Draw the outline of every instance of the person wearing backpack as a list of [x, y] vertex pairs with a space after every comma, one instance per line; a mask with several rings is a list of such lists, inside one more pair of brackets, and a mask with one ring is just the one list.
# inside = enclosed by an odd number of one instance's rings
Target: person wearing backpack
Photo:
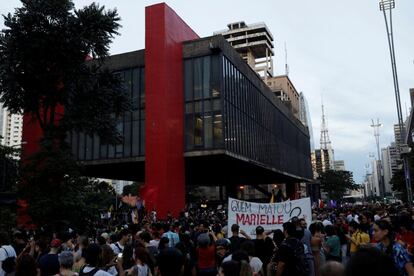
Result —
[[277, 267], [276, 276], [308, 276], [310, 272], [309, 270], [308, 263], [306, 259], [304, 246], [302, 242], [295, 237], [296, 233], [296, 226], [291, 222], [287, 222], [283, 224], [283, 228], [285, 239], [280, 246], [276, 257], [278, 265]]
[[16, 253], [13, 247], [11, 246], [9, 237], [7, 233], [5, 232], [0, 232], [0, 276], [4, 276], [7, 275], [15, 270], [16, 264]]
[[103, 270], [102, 270], [98, 267], [101, 254], [101, 249], [99, 245], [92, 243], [86, 249], [85, 258], [86, 266], [82, 267], [80, 271], [79, 276], [112, 276], [111, 274]]

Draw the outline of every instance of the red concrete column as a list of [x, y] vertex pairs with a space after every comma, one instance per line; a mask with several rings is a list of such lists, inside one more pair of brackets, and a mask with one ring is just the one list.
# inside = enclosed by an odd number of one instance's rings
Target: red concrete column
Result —
[[198, 35], [169, 7], [164, 3], [146, 7], [146, 14], [145, 65], [146, 120], [145, 185], [141, 191], [141, 195], [145, 201], [148, 210], [156, 209], [160, 217], [164, 217], [170, 210], [175, 216], [185, 207], [185, 169], [183, 153], [184, 149], [184, 104], [183, 79], [182, 42], [186, 40], [197, 39]]

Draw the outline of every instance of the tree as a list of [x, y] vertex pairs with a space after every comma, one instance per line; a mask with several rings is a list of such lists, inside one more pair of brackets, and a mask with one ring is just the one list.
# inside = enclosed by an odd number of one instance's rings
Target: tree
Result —
[[320, 182], [320, 186], [323, 191], [327, 193], [329, 199], [338, 201], [342, 201], [343, 197], [347, 190], [356, 190], [360, 187], [353, 181], [353, 173], [349, 171], [339, 171], [329, 170], [322, 173], [319, 178]]
[[[18, 178], [18, 161], [13, 157], [17, 155], [18, 151], [16, 148], [3, 145], [0, 144], [0, 176], [1, 174], [0, 181], [0, 192], [16, 192], [16, 185]], [[0, 141], [3, 139], [0, 135]]]
[[116, 131], [116, 119], [129, 109], [129, 99], [121, 84], [121, 79], [103, 66], [103, 61], [108, 55], [109, 44], [117, 33], [120, 18], [115, 10], [107, 10], [94, 3], [81, 9], [75, 9], [71, 0], [21, 0], [22, 7], [15, 9], [15, 13], [4, 16], [5, 29], [0, 32], [0, 102], [13, 113], [21, 113], [32, 116], [43, 132], [40, 150], [23, 162], [22, 174], [24, 180], [21, 184], [21, 194], [29, 202], [29, 213], [35, 223], [40, 224], [59, 221], [63, 219], [76, 221], [80, 225], [88, 220], [93, 207], [88, 200], [89, 193], [96, 193], [96, 182], [82, 177], [82, 168], [73, 160], [69, 146], [65, 141], [68, 133], [81, 131], [88, 134], [98, 134], [103, 142], [115, 142], [121, 138]]
[[[13, 158], [18, 152], [16, 148], [0, 145], [0, 229], [10, 230], [15, 226], [16, 220], [16, 212], [15, 208], [16, 202], [16, 185], [18, 178], [19, 173], [17, 160]], [[0, 142], [2, 138], [0, 135]]]

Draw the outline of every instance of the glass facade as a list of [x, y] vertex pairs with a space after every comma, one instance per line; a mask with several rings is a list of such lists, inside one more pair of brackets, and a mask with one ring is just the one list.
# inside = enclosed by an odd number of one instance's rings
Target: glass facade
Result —
[[184, 78], [185, 108], [185, 147], [186, 151], [212, 149], [224, 149], [223, 124], [221, 109], [221, 99], [219, 71], [220, 68], [218, 55], [213, 55], [184, 60]]
[[223, 54], [213, 55], [193, 58], [184, 60], [185, 126], [185, 148], [187, 152], [214, 149], [223, 149], [234, 154], [266, 165], [281, 171], [303, 176], [307, 176], [310, 172], [309, 163], [310, 154], [309, 137], [269, 99], [270, 91], [263, 91], [255, 86], [254, 82], [245, 75]]
[[262, 163], [279, 170], [303, 176], [307, 175], [310, 154], [309, 141], [309, 137], [303, 132], [269, 99], [269, 95], [265, 95], [266, 91], [262, 91], [254, 85], [252, 81], [237, 69], [229, 59], [223, 56], [221, 60], [222, 64], [222, 90], [223, 104], [225, 148], [229, 151], [255, 161]]
[[68, 137], [72, 146], [72, 152], [76, 160], [96, 160], [122, 158], [145, 156], [145, 152], [145, 71], [143, 67], [136, 67], [114, 73], [120, 75], [124, 83], [124, 87], [129, 93], [132, 105], [131, 111], [125, 113], [117, 119], [117, 131], [121, 134], [122, 140], [119, 144], [114, 145], [104, 144], [97, 135], [90, 136], [83, 133], [73, 133]]

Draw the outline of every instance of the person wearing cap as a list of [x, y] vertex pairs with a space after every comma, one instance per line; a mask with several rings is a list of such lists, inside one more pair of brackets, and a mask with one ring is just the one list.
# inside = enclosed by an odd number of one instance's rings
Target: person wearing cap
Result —
[[256, 229], [256, 239], [253, 240], [254, 244], [254, 250], [255, 254], [254, 256], [259, 258], [262, 262], [263, 263], [263, 267], [267, 267], [268, 264], [273, 253], [275, 246], [272, 239], [266, 235], [264, 228], [261, 226], [257, 226]]
[[53, 239], [50, 244], [50, 252], [39, 259], [39, 266], [41, 273], [42, 276], [46, 276], [58, 274], [60, 270], [60, 265], [58, 257], [58, 253], [62, 244], [61, 240], [57, 239]]
[[224, 238], [223, 238], [216, 240], [216, 258], [217, 266], [219, 267], [225, 258], [231, 255], [230, 248], [230, 244], [231, 244], [229, 240]]

